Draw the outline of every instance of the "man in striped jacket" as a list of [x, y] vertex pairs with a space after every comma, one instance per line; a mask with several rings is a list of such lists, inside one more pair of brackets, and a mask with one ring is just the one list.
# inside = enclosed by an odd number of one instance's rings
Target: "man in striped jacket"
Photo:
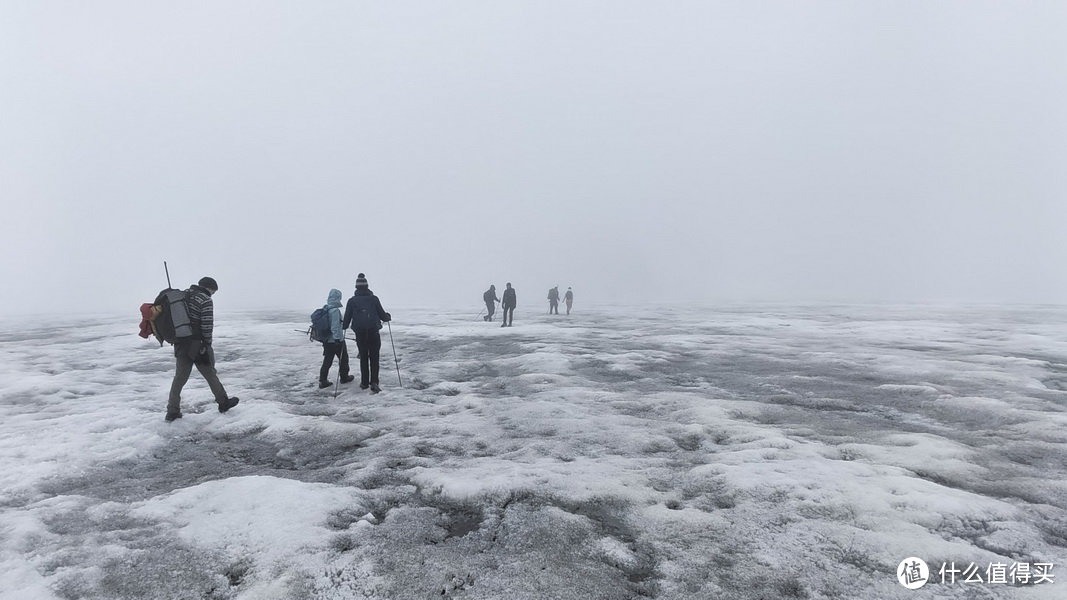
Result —
[[176, 359], [176, 370], [170, 392], [165, 421], [171, 422], [182, 417], [180, 406], [181, 392], [189, 377], [194, 365], [207, 382], [215, 398], [219, 412], [224, 413], [238, 404], [239, 398], [229, 398], [215, 371], [215, 359], [212, 345], [213, 323], [213, 303], [211, 296], [219, 289], [216, 281], [210, 277], [204, 277], [186, 291], [186, 307], [193, 331], [192, 337], [179, 340], [174, 346]]

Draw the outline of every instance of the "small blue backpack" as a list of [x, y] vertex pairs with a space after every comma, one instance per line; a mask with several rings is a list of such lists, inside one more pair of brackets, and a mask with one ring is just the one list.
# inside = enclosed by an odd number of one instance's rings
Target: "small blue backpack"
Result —
[[323, 306], [312, 313], [310, 317], [311, 321], [311, 325], [309, 329], [309, 340], [319, 342], [325, 342], [329, 340], [332, 332], [331, 328], [329, 310], [329, 306]]

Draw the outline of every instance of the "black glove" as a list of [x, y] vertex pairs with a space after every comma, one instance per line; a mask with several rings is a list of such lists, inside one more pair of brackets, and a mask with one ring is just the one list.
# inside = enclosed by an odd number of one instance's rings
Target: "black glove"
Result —
[[385, 315], [382, 319], [383, 322], [390, 322], [391, 320], [391, 316], [389, 313], [385, 313]]
[[209, 342], [205, 342], [200, 345], [199, 354], [194, 360], [194, 362], [214, 366], [215, 362], [215, 357], [212, 346]]

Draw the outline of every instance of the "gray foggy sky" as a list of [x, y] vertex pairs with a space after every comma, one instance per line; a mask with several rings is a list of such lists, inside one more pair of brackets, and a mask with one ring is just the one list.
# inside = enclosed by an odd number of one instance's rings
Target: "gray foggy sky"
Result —
[[54, 310], [131, 311], [165, 285], [163, 259], [181, 288], [207, 273], [220, 281], [219, 306], [309, 309], [321, 304], [331, 286], [349, 293], [360, 270], [389, 306], [478, 307], [487, 284], [515, 283], [521, 309], [542, 306], [548, 286], [573, 286], [581, 304], [660, 301], [1067, 302], [1067, 241], [1067, 2], [437, 2], [66, 2], [0, 1], [0, 277], [3, 314]]

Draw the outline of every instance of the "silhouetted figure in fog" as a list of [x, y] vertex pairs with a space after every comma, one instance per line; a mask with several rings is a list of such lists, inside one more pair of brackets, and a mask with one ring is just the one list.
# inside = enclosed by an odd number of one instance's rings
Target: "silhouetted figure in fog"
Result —
[[516, 306], [516, 292], [511, 283], [510, 282], [506, 284], [506, 290], [503, 292], [502, 303], [503, 314], [501, 327], [510, 326], [512, 325], [514, 310]]
[[565, 294], [564, 299], [566, 306], [566, 315], [570, 315], [574, 297], [572, 290], [569, 286]]
[[559, 296], [558, 285], [549, 290], [548, 294], [549, 308], [549, 314], [558, 314], [558, 306], [560, 298]]
[[495, 285], [491, 285], [487, 291], [483, 295], [483, 301], [486, 303], [487, 315], [484, 319], [486, 321], [491, 322], [495, 311], [495, 304], [501, 300], [496, 295]]

